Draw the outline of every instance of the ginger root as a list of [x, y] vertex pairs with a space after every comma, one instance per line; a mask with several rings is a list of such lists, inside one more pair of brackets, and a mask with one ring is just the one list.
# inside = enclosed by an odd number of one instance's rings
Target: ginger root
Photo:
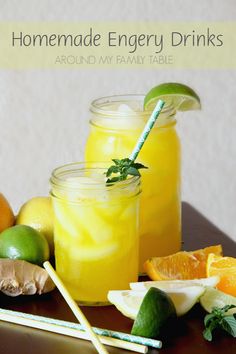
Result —
[[52, 291], [55, 287], [55, 286], [45, 269], [42, 268], [36, 265], [23, 260], [4, 259], [0, 259], [0, 291], [9, 296], [27, 295], [40, 294], [46, 293]]

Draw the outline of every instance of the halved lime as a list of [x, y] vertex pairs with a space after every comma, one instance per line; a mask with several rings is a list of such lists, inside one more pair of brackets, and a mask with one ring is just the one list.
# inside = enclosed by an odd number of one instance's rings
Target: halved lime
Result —
[[[217, 307], [221, 308], [227, 305], [231, 305], [231, 304], [236, 306], [236, 297], [227, 294], [217, 289], [210, 287], [208, 287], [203, 295], [200, 299], [200, 303], [205, 310], [210, 313], [212, 311], [213, 307]], [[231, 314], [236, 313], [236, 308], [231, 308], [226, 314], [226, 315], [230, 315]]]
[[170, 297], [166, 293], [159, 289], [155, 288], [150, 288], [146, 294], [142, 302], [138, 313], [135, 321], [131, 330], [131, 334], [149, 338], [157, 338], [163, 334], [163, 330], [169, 325], [170, 321], [176, 318], [176, 312], [175, 307]]
[[173, 106], [177, 110], [181, 111], [185, 111], [196, 110], [201, 109], [201, 105], [200, 98], [194, 90], [188, 86], [180, 83], [164, 83], [159, 85], [152, 88], [146, 95], [144, 99], [144, 110], [153, 110], [158, 100], [161, 99], [165, 102], [165, 106]]

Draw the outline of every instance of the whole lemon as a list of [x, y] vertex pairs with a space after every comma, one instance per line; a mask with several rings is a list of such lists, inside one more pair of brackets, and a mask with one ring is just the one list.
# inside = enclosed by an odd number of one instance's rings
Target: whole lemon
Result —
[[16, 225], [26, 225], [30, 226], [38, 231], [43, 234], [46, 238], [48, 242], [51, 256], [53, 256], [54, 252], [54, 248], [53, 225], [53, 211], [51, 199], [50, 197], [34, 197], [26, 202], [26, 203], [22, 205], [16, 219]]
[[12, 210], [7, 200], [1, 192], [0, 195], [0, 232], [9, 227], [13, 225], [15, 221], [15, 218]]
[[44, 235], [40, 233], [36, 230], [29, 226], [23, 225], [17, 225], [9, 228], [3, 231], [0, 235], [0, 258], [20, 259], [42, 266], [43, 262], [49, 259], [49, 246], [47, 241]]

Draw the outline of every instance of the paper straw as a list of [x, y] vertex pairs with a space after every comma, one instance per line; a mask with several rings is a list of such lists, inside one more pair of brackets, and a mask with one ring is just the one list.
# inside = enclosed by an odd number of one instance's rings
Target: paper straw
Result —
[[108, 352], [92, 329], [91, 325], [90, 324], [79, 307], [73, 299], [66, 288], [61, 280], [51, 265], [50, 262], [47, 261], [43, 263], [44, 267], [53, 281], [63, 297], [74, 314], [79, 321], [80, 322], [90, 338], [91, 341], [98, 352], [100, 354], [108, 354]]
[[[160, 340], [156, 340], [148, 338], [137, 336], [122, 332], [109, 330], [110, 329], [105, 329], [96, 327], [92, 327], [93, 331], [100, 336], [109, 337], [106, 339], [115, 339], [127, 342], [128, 343], [133, 343], [151, 347], [159, 349], [162, 347], [162, 343]], [[15, 311], [3, 309], [0, 308], [0, 320], [5, 315], [11, 316], [16, 318], [20, 318], [28, 320], [32, 320], [43, 323], [50, 324], [71, 329], [78, 331], [84, 331], [84, 330], [81, 324], [62, 320], [41, 316]], [[115, 346], [112, 340], [108, 343], [102, 343]], [[131, 349], [125, 347], [125, 349], [134, 350], [133, 348]]]
[[[25, 326], [51, 332], [81, 339], [91, 341], [90, 337], [84, 330], [80, 330], [63, 326], [59, 324], [51, 323], [48, 321], [46, 322], [42, 320], [41, 316], [28, 315], [20, 312], [11, 311], [0, 309], [0, 320], [3, 321]], [[118, 339], [103, 336], [99, 336], [100, 341], [104, 344], [118, 348], [134, 351], [144, 354], [148, 352], [148, 347], [143, 345], [133, 343]], [[55, 319], [54, 322], [58, 322]]]
[[159, 115], [165, 103], [164, 101], [160, 100], [159, 100], [144, 128], [144, 129], [139, 138], [129, 158], [131, 161], [135, 161], [141, 149], [149, 134]]

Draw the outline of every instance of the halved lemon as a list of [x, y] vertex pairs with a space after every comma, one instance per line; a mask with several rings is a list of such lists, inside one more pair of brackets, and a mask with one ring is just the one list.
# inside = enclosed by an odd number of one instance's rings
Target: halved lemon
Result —
[[[118, 310], [124, 315], [132, 319], [136, 319], [137, 315], [143, 299], [146, 294], [148, 290], [126, 290], [122, 291], [116, 290], [118, 291], [109, 291], [108, 296], [108, 300], [117, 307]], [[199, 299], [205, 290], [204, 286], [197, 285], [195, 286], [190, 286], [182, 288], [176, 289], [172, 289], [165, 292], [170, 297], [174, 304], [176, 309], [177, 316], [181, 316], [188, 312], [195, 304]]]
[[212, 277], [198, 279], [184, 280], [174, 280], [152, 281], [138, 282], [130, 283], [130, 288], [133, 290], [144, 290], [148, 289], [152, 287], [155, 287], [165, 291], [169, 291], [183, 288], [191, 286], [208, 286], [215, 287], [218, 283], [220, 281], [220, 277], [218, 276], [210, 276]]
[[[200, 299], [200, 303], [205, 310], [210, 313], [212, 311], [213, 307], [217, 307], [222, 308], [227, 305], [235, 305], [236, 307], [236, 297], [234, 296], [229, 295], [217, 289], [210, 287], [208, 287], [203, 295]], [[226, 315], [230, 315], [234, 313], [236, 313], [236, 308], [231, 308], [226, 314]]]

